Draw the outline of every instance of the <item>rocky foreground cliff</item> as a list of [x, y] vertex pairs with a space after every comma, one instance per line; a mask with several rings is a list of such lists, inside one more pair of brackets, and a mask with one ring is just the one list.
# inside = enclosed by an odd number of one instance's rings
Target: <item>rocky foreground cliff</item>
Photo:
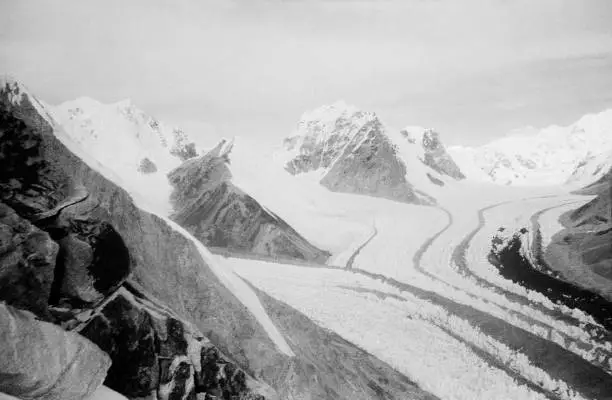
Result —
[[[111, 362], [101, 356], [99, 370], [106, 373], [103, 383], [131, 399], [311, 399], [380, 399], [434, 398], [389, 366], [334, 334], [320, 328], [297, 311], [260, 292], [257, 296], [267, 314], [290, 345], [292, 354], [281, 351], [258, 320], [212, 270], [211, 260], [205, 259], [194, 243], [162, 218], [138, 208], [130, 195], [108, 177], [114, 176], [95, 160], [80, 158], [80, 145], [71, 141], [39, 102], [19, 83], [9, 79], [0, 83], [0, 300], [11, 306], [30, 311], [39, 318], [85, 338], [107, 354]], [[67, 398], [82, 399], [89, 393], [74, 386]]]

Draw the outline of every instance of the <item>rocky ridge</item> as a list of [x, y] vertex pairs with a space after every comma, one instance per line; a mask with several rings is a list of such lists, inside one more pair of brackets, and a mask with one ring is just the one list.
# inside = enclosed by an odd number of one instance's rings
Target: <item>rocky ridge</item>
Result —
[[331, 254], [312, 245], [284, 221], [234, 184], [231, 182], [232, 174], [228, 164], [233, 143], [222, 140], [219, 144], [204, 155], [187, 161], [167, 175], [174, 188], [172, 200], [175, 211], [171, 218], [186, 228], [208, 247], [226, 249], [230, 251], [243, 252], [277, 259], [281, 258], [298, 259], [323, 263]]

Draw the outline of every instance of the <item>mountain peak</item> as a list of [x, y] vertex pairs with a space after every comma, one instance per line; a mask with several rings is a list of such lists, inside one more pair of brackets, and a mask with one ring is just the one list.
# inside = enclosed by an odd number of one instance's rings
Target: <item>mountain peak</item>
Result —
[[572, 124], [565, 126], [552, 125], [541, 129], [528, 127], [512, 131], [507, 135], [479, 147], [456, 147], [452, 149], [453, 155], [459, 159], [461, 168], [472, 171], [470, 175], [503, 184], [543, 185], [558, 185], [584, 178], [584, 184], [597, 179], [605, 168], [611, 161], [606, 153], [612, 150], [612, 108], [598, 113], [587, 114]]
[[1, 74], [0, 75], [0, 86], [1, 88], [5, 88], [6, 86], [21, 85], [21, 84], [17, 78], [13, 75], [8, 73], [3, 73]]
[[221, 157], [229, 161], [229, 155], [233, 149], [235, 138], [233, 138], [230, 140], [223, 138], [218, 143], [209, 153], [210, 154], [215, 157]]
[[60, 104], [56, 107], [76, 112], [78, 109], [82, 112], [90, 112], [102, 106], [102, 103], [97, 100], [87, 96], [81, 96], [75, 99], [67, 101]]
[[336, 102], [318, 107], [310, 111], [305, 112], [300, 119], [301, 124], [308, 122], [315, 121], [323, 123], [334, 121], [342, 116], [349, 116], [360, 111], [357, 107], [348, 104], [342, 100], [335, 101]]
[[14, 103], [20, 102], [23, 94], [27, 94], [28, 90], [16, 77], [10, 74], [0, 74], [0, 93], [5, 93], [8, 97], [11, 102]]
[[176, 167], [180, 162], [197, 155], [196, 147], [189, 139], [187, 134], [181, 130], [164, 124], [136, 107], [129, 98], [115, 103], [105, 104], [89, 97], [80, 97], [75, 100], [64, 102], [53, 109], [56, 119], [63, 125], [64, 129], [71, 138], [88, 149], [95, 158], [117, 169], [117, 173], [127, 176], [133, 174], [135, 180], [141, 176], [137, 172], [145, 157], [164, 173]]

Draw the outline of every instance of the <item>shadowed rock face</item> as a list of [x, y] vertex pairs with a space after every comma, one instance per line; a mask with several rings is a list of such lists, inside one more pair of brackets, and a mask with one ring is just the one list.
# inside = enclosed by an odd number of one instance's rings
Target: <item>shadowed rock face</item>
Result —
[[439, 133], [432, 130], [426, 130], [423, 135], [422, 141], [422, 145], [425, 151], [423, 163], [441, 174], [449, 176], [457, 180], [465, 179], [465, 176], [451, 157], [446, 151], [446, 150], [440, 139]]
[[330, 254], [312, 245], [283, 220], [265, 208], [254, 199], [231, 182], [231, 172], [227, 165], [228, 161], [228, 153], [220, 153], [220, 146], [200, 158], [189, 160], [168, 175], [170, 181], [175, 189], [172, 196], [173, 204], [176, 211], [172, 217], [175, 221], [190, 231], [207, 246], [223, 248], [233, 251], [244, 252], [277, 258], [295, 258], [309, 261], [324, 262]]
[[148, 158], [146, 157], [142, 159], [138, 168], [138, 171], [145, 174], [148, 174], [157, 172], [157, 166]]
[[431, 204], [435, 202], [432, 198], [418, 193], [415, 189], [406, 179], [406, 166], [396, 153], [396, 149], [384, 133], [384, 129], [378, 119], [374, 118], [360, 129], [350, 143], [344, 148], [342, 153], [321, 181], [322, 185], [333, 191], [371, 195], [409, 203], [422, 204]]
[[35, 227], [28, 221], [22, 218], [9, 207], [0, 202], [0, 300], [4, 301], [15, 306], [32, 312], [47, 320], [51, 319], [48, 309], [48, 304], [51, 293], [51, 289], [54, 278], [56, 259], [60, 246], [50, 238], [49, 234]]
[[567, 228], [554, 235], [552, 243], [546, 251], [562, 251], [581, 268], [587, 268], [603, 278], [612, 281], [612, 169], [596, 182], [576, 192], [578, 194], [593, 195], [597, 196], [593, 200], [575, 210], [568, 212], [561, 217], [560, 221]]

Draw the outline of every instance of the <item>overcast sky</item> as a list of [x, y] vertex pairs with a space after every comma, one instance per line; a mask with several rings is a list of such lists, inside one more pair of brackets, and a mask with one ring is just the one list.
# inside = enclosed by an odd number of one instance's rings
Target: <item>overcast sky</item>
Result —
[[481, 144], [514, 128], [530, 125], [568, 124], [585, 114], [612, 107], [612, 0], [438, 0], [318, 1], [314, 0], [170, 1], [138, 0], [103, 1], [61, 0], [0, 0], [0, 71], [14, 74], [47, 103], [56, 103], [85, 95], [107, 102], [129, 97], [141, 108], [160, 119], [186, 127], [192, 135], [203, 134], [208, 123], [216, 127], [218, 134], [262, 137], [273, 141], [289, 134], [303, 111], [341, 99], [370, 111], [376, 111], [389, 126], [420, 125], [438, 128], [447, 144]]

